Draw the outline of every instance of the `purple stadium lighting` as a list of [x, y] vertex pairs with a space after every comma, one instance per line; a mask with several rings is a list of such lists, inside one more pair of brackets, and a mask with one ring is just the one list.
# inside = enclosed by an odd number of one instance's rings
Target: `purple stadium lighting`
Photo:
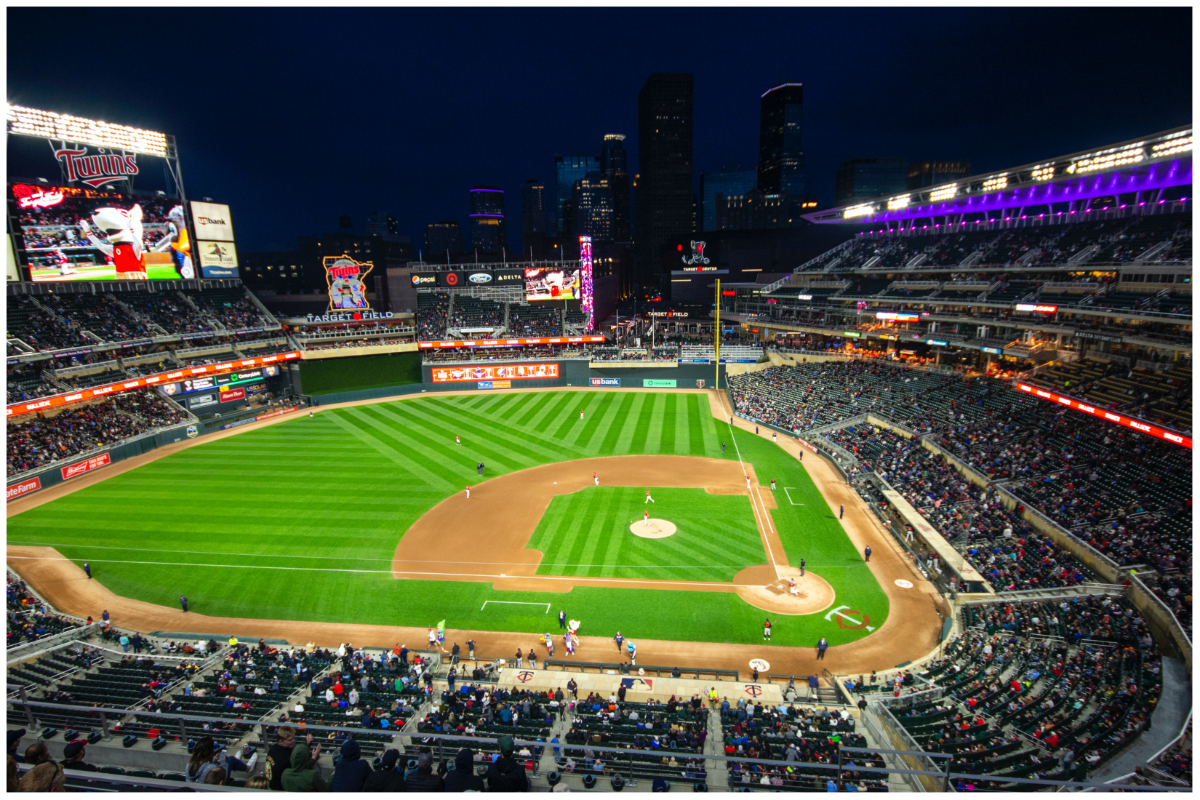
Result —
[[478, 217], [499, 218], [503, 218], [504, 215], [500, 214], [472, 214], [468, 217]]

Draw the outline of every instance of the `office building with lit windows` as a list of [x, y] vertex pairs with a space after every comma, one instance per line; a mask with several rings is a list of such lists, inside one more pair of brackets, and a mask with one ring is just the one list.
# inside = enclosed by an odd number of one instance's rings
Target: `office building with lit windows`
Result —
[[494, 186], [476, 186], [470, 190], [470, 217], [471, 249], [478, 253], [501, 254], [507, 245], [506, 239], [504, 209], [504, 191]]

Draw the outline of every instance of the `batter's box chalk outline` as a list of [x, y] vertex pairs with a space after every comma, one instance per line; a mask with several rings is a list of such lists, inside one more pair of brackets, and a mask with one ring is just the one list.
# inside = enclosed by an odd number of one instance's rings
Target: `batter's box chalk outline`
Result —
[[783, 487], [791, 505], [796, 506], [802, 506], [806, 504], [802, 503], [796, 503], [792, 497], [791, 499], [790, 493], [790, 489], [798, 487]]
[[501, 604], [515, 604], [541, 606], [545, 606], [545, 613], [548, 614], [550, 609], [550, 603], [546, 603], [521, 601], [505, 601], [489, 600], [484, 602], [481, 607], [481, 611], [485, 610], [487, 605], [490, 603]]

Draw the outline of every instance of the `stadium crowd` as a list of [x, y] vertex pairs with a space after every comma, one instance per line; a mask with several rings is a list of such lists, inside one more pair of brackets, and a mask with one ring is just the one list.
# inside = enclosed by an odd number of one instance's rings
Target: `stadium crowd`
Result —
[[86, 452], [157, 428], [182, 422], [186, 418], [152, 389], [141, 389], [118, 394], [82, 408], [74, 407], [53, 416], [35, 415], [29, 419], [19, 417], [7, 426], [7, 474], [11, 476], [79, 455]]

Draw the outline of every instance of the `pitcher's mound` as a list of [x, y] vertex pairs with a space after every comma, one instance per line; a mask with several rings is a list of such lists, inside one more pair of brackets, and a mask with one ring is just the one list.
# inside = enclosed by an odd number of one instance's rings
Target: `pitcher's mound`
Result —
[[642, 538], [655, 539], [665, 538], [671, 536], [676, 533], [677, 529], [676, 525], [665, 520], [652, 518], [647, 521], [637, 521], [631, 524], [630, 529], [632, 533]]
[[[736, 593], [749, 604], [772, 613], [787, 615], [800, 615], [816, 613], [829, 607], [835, 599], [835, 592], [827, 581], [810, 571], [801, 577], [799, 568], [784, 566], [778, 568], [780, 577], [776, 578], [775, 569], [769, 566], [758, 566], [744, 569], [735, 576], [734, 583], [739, 585]], [[794, 594], [791, 585], [792, 579], [796, 584]]]

